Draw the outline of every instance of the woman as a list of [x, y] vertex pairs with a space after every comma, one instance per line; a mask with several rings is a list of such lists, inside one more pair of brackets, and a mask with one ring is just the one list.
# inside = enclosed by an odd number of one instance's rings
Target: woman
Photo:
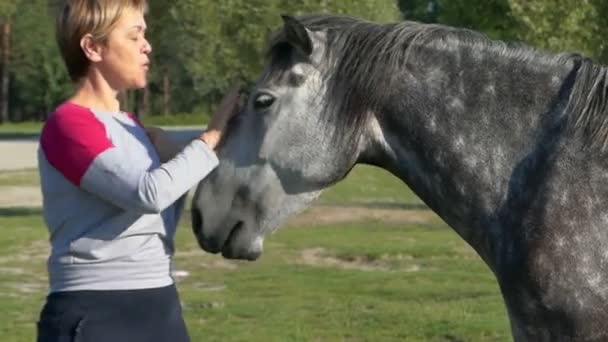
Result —
[[57, 41], [70, 76], [77, 85], [76, 93], [51, 114], [42, 131], [38, 156], [45, 221], [49, 229], [52, 251], [48, 261], [50, 290], [38, 323], [38, 342], [63, 341], [189, 341], [171, 271], [171, 260], [174, 249], [174, 234], [187, 191], [208, 174], [218, 163], [214, 150], [230, 117], [237, 109], [238, 92], [235, 88], [228, 94], [211, 120], [208, 130], [181, 149], [171, 146], [163, 131], [158, 129], [145, 130], [130, 114], [120, 111], [116, 95], [121, 91], [146, 87], [151, 47], [145, 37], [146, 25], [144, 16], [147, 6], [146, 0], [67, 0], [57, 19]]

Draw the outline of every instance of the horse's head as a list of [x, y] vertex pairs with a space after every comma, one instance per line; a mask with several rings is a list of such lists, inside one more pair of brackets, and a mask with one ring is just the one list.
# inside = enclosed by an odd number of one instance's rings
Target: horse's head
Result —
[[193, 229], [200, 245], [204, 250], [214, 253], [222, 252], [224, 257], [254, 260], [260, 256], [265, 235], [273, 231], [289, 216], [307, 207], [320, 193], [322, 189], [344, 177], [355, 163], [358, 155], [358, 139], [352, 139], [348, 142], [336, 140], [336, 130], [325, 104], [327, 83], [325, 70], [329, 67], [325, 32], [308, 30], [300, 21], [290, 17], [284, 17], [284, 26], [270, 45], [269, 62], [249, 97], [247, 106], [231, 124], [227, 137], [219, 154], [220, 164], [199, 186], [192, 204]]

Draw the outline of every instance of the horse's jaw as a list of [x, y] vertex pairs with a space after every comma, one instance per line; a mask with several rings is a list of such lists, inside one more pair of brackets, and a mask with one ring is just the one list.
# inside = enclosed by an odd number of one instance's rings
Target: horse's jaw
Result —
[[243, 222], [239, 222], [230, 232], [228, 238], [221, 251], [222, 257], [229, 259], [237, 259], [253, 261], [257, 260], [261, 255], [263, 251], [263, 247], [264, 237], [259, 235], [255, 236], [251, 236], [250, 232], [251, 230], [247, 228]]
[[204, 214], [197, 206], [193, 206], [191, 210], [192, 224], [192, 230], [199, 245], [204, 251], [214, 254], [221, 253], [223, 257], [230, 259], [256, 260], [262, 255], [264, 236], [251, 233], [257, 230], [251, 228], [252, 223], [235, 216], [227, 215], [220, 221], [212, 225], [208, 221], [213, 222], [214, 218]]
[[[295, 194], [284, 193], [282, 188], [275, 186], [274, 191], [263, 191], [261, 196], [264, 200], [258, 199], [254, 201], [247, 197], [243, 198], [237, 194], [230, 198], [230, 205], [220, 205], [225, 203], [217, 193], [216, 201], [212, 201], [210, 197], [205, 200], [198, 202], [195, 197], [192, 207], [192, 229], [200, 247], [207, 252], [215, 254], [220, 253], [224, 257], [230, 259], [257, 260], [262, 254], [265, 237], [271, 234], [283, 226], [288, 218], [301, 212], [309, 207], [316, 198], [320, 195], [321, 191], [311, 191]], [[229, 187], [219, 187], [225, 190]], [[250, 193], [248, 190], [242, 193]], [[200, 191], [205, 194], [209, 192]]]
[[315, 191], [315, 192], [300, 194], [291, 199], [289, 196], [280, 204], [259, 217], [259, 221], [247, 222], [240, 221], [230, 232], [227, 242], [221, 252], [223, 257], [230, 259], [241, 259], [253, 261], [258, 259], [261, 255], [263, 251], [263, 244], [266, 237], [284, 226], [289, 218], [300, 213], [310, 207], [313, 201], [320, 195], [321, 191]]

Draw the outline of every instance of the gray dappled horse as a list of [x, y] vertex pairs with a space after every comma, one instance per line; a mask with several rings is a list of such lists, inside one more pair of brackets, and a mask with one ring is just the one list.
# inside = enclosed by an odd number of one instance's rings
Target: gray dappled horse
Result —
[[511, 46], [468, 30], [409, 22], [380, 25], [351, 18], [324, 16], [296, 18], [284, 17], [284, 27], [269, 44], [269, 62], [251, 94], [248, 105], [233, 123], [220, 155], [220, 165], [199, 187], [193, 203], [193, 228], [200, 245], [207, 251], [230, 258], [256, 259], [261, 255], [264, 236], [277, 228], [289, 216], [307, 207], [325, 188], [343, 179], [356, 163], [372, 164], [386, 169], [407, 183], [417, 195], [475, 249], [495, 274], [506, 302], [515, 341], [569, 341], [608, 340], [608, 112], [608, 69], [576, 54], [550, 55], [522, 46]]

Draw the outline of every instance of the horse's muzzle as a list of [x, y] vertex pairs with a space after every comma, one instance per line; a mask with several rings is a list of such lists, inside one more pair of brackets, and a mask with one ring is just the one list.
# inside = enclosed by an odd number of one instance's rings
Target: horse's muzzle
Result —
[[200, 247], [207, 252], [215, 254], [220, 252], [224, 244], [224, 240], [216, 238], [211, 238], [204, 236], [203, 231], [203, 218], [201, 212], [197, 208], [193, 207], [191, 210], [191, 215], [192, 229], [195, 236]]
[[257, 260], [263, 252], [263, 238], [258, 237], [252, 238], [251, 236], [246, 230], [244, 222], [239, 221], [232, 229], [222, 249], [222, 256], [229, 259], [240, 259], [252, 261]]
[[196, 208], [192, 208], [191, 212], [193, 232], [200, 247], [207, 252], [216, 254], [221, 252], [223, 257], [230, 259], [256, 260], [261, 255], [263, 248], [263, 239], [258, 237], [254, 238], [247, 232], [243, 221], [239, 221], [234, 224], [229, 231], [221, 229], [216, 230], [211, 234], [204, 232], [203, 225], [203, 218], [201, 212]]

